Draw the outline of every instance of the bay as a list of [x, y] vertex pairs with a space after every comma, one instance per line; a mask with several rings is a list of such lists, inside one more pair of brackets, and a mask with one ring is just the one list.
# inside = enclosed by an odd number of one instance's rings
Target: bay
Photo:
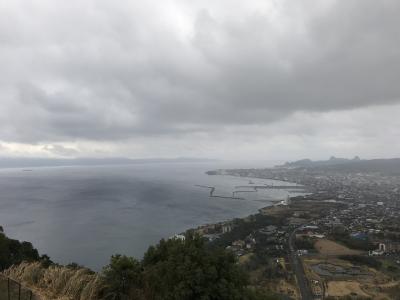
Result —
[[217, 222], [237, 217], [243, 217], [256, 212], [259, 208], [271, 205], [271, 201], [285, 199], [289, 192], [284, 190], [261, 190], [254, 192], [240, 194], [241, 199], [234, 199], [209, 197], [209, 189], [197, 186], [215, 186], [214, 195], [230, 197], [237, 186], [253, 184], [271, 184], [271, 180], [252, 179], [226, 176], [206, 176], [205, 171], [220, 168], [245, 167], [250, 164], [208, 162], [206, 163], [153, 163], [107, 166], [82, 166], [34, 168], [30, 170], [14, 169], [0, 169], [0, 223], [9, 237], [30, 242], [42, 253], [48, 254], [54, 261], [64, 264], [74, 262], [99, 270], [107, 263], [111, 255], [117, 253], [133, 256], [140, 258], [149, 246], [158, 242], [161, 238], [165, 238], [203, 224]]

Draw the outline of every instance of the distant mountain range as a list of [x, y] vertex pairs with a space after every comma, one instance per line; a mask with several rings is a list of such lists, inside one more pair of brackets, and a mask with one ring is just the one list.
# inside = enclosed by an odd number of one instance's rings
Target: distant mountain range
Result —
[[357, 156], [352, 159], [341, 158], [331, 157], [329, 160], [313, 161], [309, 159], [305, 159], [293, 162], [287, 162], [283, 165], [276, 167], [291, 168], [321, 169], [323, 169], [334, 171], [351, 172], [379, 172], [383, 174], [390, 175], [400, 175], [400, 158], [382, 159], [362, 160]]
[[80, 158], [72, 159], [50, 158], [14, 158], [4, 157], [0, 159], [0, 168], [19, 168], [63, 166], [84, 166], [107, 165], [122, 165], [133, 164], [156, 163], [187, 163], [194, 162], [192, 163], [201, 162], [212, 162], [217, 161], [213, 159], [191, 158], [174, 158], [170, 159], [162, 158], [140, 159], [118, 158]]
[[327, 166], [325, 165], [330, 165], [345, 164], [351, 162], [357, 162], [362, 160], [357, 156], [356, 155], [353, 159], [341, 158], [337, 158], [333, 156], [331, 156], [329, 160], [311, 161], [313, 160], [308, 159], [304, 159], [293, 162], [287, 162], [282, 166], [289, 167], [309, 167], [322, 165]]

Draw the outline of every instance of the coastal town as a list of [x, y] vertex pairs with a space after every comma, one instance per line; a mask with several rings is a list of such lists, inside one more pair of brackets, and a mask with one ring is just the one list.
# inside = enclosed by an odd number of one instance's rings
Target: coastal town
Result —
[[273, 291], [284, 299], [399, 299], [400, 291], [400, 206], [398, 202], [400, 198], [400, 175], [390, 169], [377, 170], [371, 167], [366, 168], [357, 158], [342, 164], [331, 158], [330, 163], [320, 165], [312, 164], [291, 164], [265, 169], [212, 170], [209, 175], [235, 176], [278, 180], [301, 185], [307, 193], [279, 201], [273, 205], [260, 209], [258, 213], [245, 218], [201, 226], [194, 230], [209, 241], [210, 246], [222, 246], [231, 251], [238, 257], [238, 261], [251, 275], [251, 281], [254, 286]]

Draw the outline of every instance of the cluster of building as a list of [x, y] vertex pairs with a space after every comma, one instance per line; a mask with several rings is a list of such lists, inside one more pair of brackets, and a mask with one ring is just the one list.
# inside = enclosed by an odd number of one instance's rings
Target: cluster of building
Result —
[[231, 250], [235, 255], [239, 257], [251, 252], [254, 248], [256, 244], [257, 243], [255, 238], [250, 234], [246, 238], [233, 241], [231, 245], [227, 246], [226, 249]]
[[[376, 172], [345, 172], [339, 169], [331, 168], [288, 168], [282, 167], [269, 169], [251, 169], [223, 170], [223, 174], [237, 176], [279, 180], [298, 184], [304, 186], [307, 193], [302, 196], [293, 197], [260, 210], [260, 215], [281, 220], [277, 224], [255, 227], [250, 234], [230, 242], [226, 247], [235, 253], [239, 257], [249, 253], [256, 253], [261, 248], [270, 257], [275, 258], [278, 267], [280, 260], [284, 266], [286, 261], [290, 264], [289, 273], [294, 271], [292, 263], [293, 258], [311, 254], [306, 248], [296, 247], [302, 245], [307, 246], [307, 241], [315, 241], [319, 239], [329, 239], [344, 243], [348, 242], [369, 247], [369, 255], [394, 262], [400, 265], [400, 175], [387, 175]], [[221, 223], [213, 225], [208, 225], [201, 228], [202, 234], [210, 239], [221, 237], [225, 233], [231, 231], [235, 223]], [[317, 298], [323, 296], [325, 287], [318, 278], [307, 278], [313, 295]], [[311, 245], [310, 251], [316, 251]], [[304, 239], [298, 243], [299, 239]]]
[[196, 232], [195, 233], [199, 234], [210, 241], [215, 241], [213, 240], [217, 239], [223, 234], [230, 232], [234, 226], [233, 221], [225, 221], [227, 222], [222, 222], [211, 224], [207, 224], [200, 226], [194, 230]]
[[253, 177], [278, 180], [304, 185], [310, 193], [314, 195], [315, 199], [334, 199], [359, 203], [385, 203], [387, 206], [400, 208], [400, 176], [396, 175], [387, 175], [376, 172], [348, 172], [327, 168], [272, 168], [268, 169], [247, 169], [225, 170], [225, 173], [235, 176]]
[[[400, 248], [400, 176], [392, 174], [388, 175], [377, 172], [346, 172], [340, 169], [324, 168], [287, 168], [283, 167], [268, 169], [250, 169], [230, 170], [224, 171], [231, 175], [272, 179], [293, 182], [304, 185], [309, 193], [304, 199], [319, 201], [328, 201], [345, 204], [348, 208], [332, 209], [315, 223], [328, 232], [332, 227], [343, 226], [350, 231], [353, 238], [366, 239], [378, 245], [386, 245], [373, 253], [399, 252]], [[296, 222], [296, 215], [293, 215], [293, 225], [301, 225], [301, 221]]]

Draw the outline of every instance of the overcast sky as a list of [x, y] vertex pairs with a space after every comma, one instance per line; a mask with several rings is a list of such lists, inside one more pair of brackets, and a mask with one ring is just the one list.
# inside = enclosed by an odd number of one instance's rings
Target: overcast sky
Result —
[[161, 1], [93, 0], [36, 0], [0, 0], [0, 156], [89, 157], [124, 156], [134, 158], [163, 157], [201, 157], [235, 159], [272, 159], [323, 158], [332, 155], [347, 157], [358, 155], [364, 158], [400, 156], [400, 0], [311, 0], [275, 0], [165, 0]]

